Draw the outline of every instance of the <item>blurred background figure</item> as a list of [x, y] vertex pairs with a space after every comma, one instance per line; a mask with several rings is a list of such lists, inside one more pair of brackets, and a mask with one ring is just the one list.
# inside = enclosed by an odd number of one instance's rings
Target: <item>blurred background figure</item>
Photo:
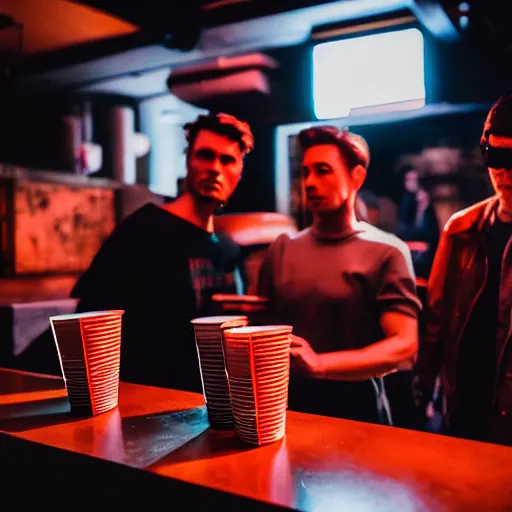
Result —
[[439, 225], [431, 199], [431, 196], [419, 171], [413, 165], [409, 165], [402, 171], [404, 175], [404, 192], [399, 207], [397, 234], [401, 239], [409, 243], [416, 275], [424, 278], [428, 277], [439, 238]]
[[381, 224], [380, 206], [378, 197], [373, 192], [368, 189], [362, 188], [359, 192], [356, 201], [356, 215], [358, 216], [358, 220], [362, 220], [374, 226], [385, 230]]

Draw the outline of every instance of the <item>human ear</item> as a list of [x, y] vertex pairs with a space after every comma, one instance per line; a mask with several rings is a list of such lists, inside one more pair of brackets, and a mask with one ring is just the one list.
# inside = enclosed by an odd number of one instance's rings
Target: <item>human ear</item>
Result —
[[355, 190], [359, 190], [362, 186], [363, 185], [366, 178], [367, 172], [364, 166], [360, 165], [356, 165], [352, 170], [351, 175], [352, 180]]

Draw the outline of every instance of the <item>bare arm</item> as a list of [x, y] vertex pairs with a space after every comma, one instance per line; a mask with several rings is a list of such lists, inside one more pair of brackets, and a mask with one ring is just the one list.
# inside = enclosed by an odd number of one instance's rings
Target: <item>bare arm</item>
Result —
[[[383, 314], [381, 318], [381, 325], [385, 336], [383, 340], [358, 350], [346, 350], [320, 354], [315, 354], [310, 373], [315, 377], [332, 380], [355, 381], [366, 380], [373, 377], [378, 377], [402, 369], [411, 368], [418, 350], [418, 333], [417, 318], [398, 312], [391, 311]], [[292, 354], [296, 355], [298, 351], [309, 350], [304, 345], [305, 341], [294, 337], [292, 345]]]

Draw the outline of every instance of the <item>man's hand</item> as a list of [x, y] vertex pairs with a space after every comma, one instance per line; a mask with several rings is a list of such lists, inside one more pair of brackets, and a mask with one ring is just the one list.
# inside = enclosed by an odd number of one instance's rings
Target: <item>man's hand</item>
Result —
[[318, 354], [314, 351], [306, 340], [300, 337], [291, 334], [291, 346], [290, 350], [291, 358], [291, 364], [293, 371], [299, 375], [308, 377], [319, 378], [321, 373]]

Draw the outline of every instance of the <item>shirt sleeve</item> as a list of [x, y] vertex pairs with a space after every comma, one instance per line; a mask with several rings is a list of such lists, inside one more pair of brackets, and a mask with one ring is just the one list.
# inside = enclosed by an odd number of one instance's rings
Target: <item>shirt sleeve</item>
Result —
[[381, 276], [379, 288], [377, 294], [377, 302], [380, 314], [391, 311], [405, 314], [412, 317], [417, 318], [422, 306], [416, 292], [416, 284], [412, 261], [409, 249], [404, 244], [399, 247], [392, 246], [385, 254], [381, 272]]
[[139, 269], [144, 268], [141, 259], [141, 253], [144, 249], [144, 245], [139, 242], [139, 226], [131, 219], [127, 219], [117, 227], [105, 241], [95, 256], [89, 267], [78, 280], [71, 293], [72, 297], [79, 299], [77, 311], [86, 311], [108, 309], [124, 309], [132, 296], [141, 293], [139, 285]]

